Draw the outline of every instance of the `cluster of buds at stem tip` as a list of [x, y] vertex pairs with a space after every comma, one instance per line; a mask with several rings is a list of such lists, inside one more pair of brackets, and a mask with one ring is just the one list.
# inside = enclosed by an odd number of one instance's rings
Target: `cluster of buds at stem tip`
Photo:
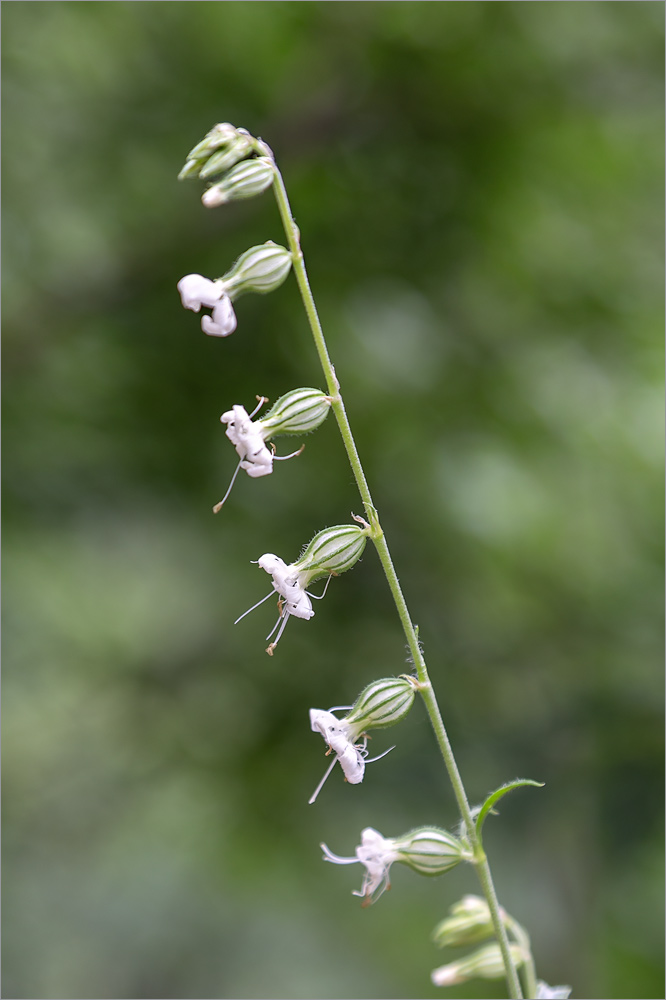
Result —
[[[267, 636], [268, 641], [277, 630], [277, 635], [266, 651], [269, 655], [273, 654], [290, 616], [308, 620], [314, 616], [311, 598], [320, 599], [324, 597], [331, 577], [339, 575], [352, 567], [362, 555], [371, 526], [361, 518], [355, 516], [355, 520], [363, 524], [362, 528], [355, 525], [341, 525], [328, 528], [318, 533], [307, 546], [298, 560], [288, 565], [274, 553], [266, 553], [257, 560], [257, 564], [272, 576], [273, 590], [239, 617], [235, 624], [277, 592], [279, 615], [275, 626]], [[312, 594], [306, 589], [313, 581], [325, 576], [329, 578], [321, 595]]]
[[267, 400], [258, 396], [258, 405], [249, 415], [243, 406], [237, 404], [220, 416], [221, 422], [227, 425], [226, 435], [234, 445], [239, 456], [239, 461], [224, 498], [212, 508], [216, 514], [228, 498], [240, 468], [245, 470], [252, 479], [271, 474], [274, 460], [284, 460], [297, 456], [303, 451], [304, 445], [290, 455], [278, 456], [272, 447], [268, 449], [266, 442], [277, 435], [301, 435], [313, 431], [325, 420], [331, 405], [331, 397], [314, 388], [300, 388], [289, 392], [279, 398], [271, 409], [260, 419], [253, 421], [253, 418]]
[[[459, 947], [474, 944], [491, 937], [495, 934], [489, 907], [485, 900], [475, 895], [467, 895], [450, 907], [448, 916], [435, 927], [432, 938], [439, 947]], [[465, 957], [434, 970], [431, 977], [434, 984], [440, 986], [456, 985], [473, 978], [502, 978], [505, 974], [505, 966], [499, 945], [495, 942], [481, 948]], [[533, 967], [529, 937], [515, 920], [500, 906], [499, 915], [508, 932], [514, 939], [509, 946], [516, 969], [522, 965]], [[535, 996], [544, 1000], [567, 1000], [571, 992], [571, 986], [551, 986], [539, 980]]]
[[333, 854], [325, 844], [321, 844], [323, 860], [338, 864], [360, 863], [366, 868], [361, 890], [352, 893], [362, 898], [362, 905], [367, 906], [374, 902], [390, 887], [389, 874], [391, 865], [395, 862], [403, 863], [418, 873], [431, 876], [442, 874], [464, 860], [471, 860], [471, 855], [462, 842], [448, 831], [435, 827], [421, 827], [397, 838], [385, 838], [377, 831], [371, 828], [363, 829], [361, 836], [361, 844], [356, 848], [354, 857], [345, 858]]
[[231, 201], [253, 197], [260, 194], [273, 183], [275, 172], [274, 162], [271, 156], [261, 155], [270, 152], [264, 143], [260, 143], [245, 130], [225, 122], [215, 126], [189, 153], [185, 164], [178, 175], [178, 179], [199, 179], [213, 182], [202, 196], [202, 203], [207, 207], [216, 207]]
[[185, 275], [177, 284], [183, 307], [198, 313], [203, 306], [212, 309], [212, 314], [202, 316], [201, 325], [203, 332], [210, 336], [226, 337], [235, 331], [237, 323], [232, 302], [245, 293], [265, 294], [278, 288], [286, 279], [292, 264], [292, 256], [289, 250], [271, 241], [255, 246], [241, 255], [232, 267], [223, 277], [213, 280], [198, 274]]
[[393, 747], [376, 757], [368, 758], [366, 730], [386, 728], [395, 724], [405, 716], [413, 704], [415, 689], [415, 678], [406, 676], [386, 678], [373, 682], [365, 688], [344, 718], [338, 719], [333, 713], [336, 709], [326, 711], [314, 708], [310, 710], [311, 731], [320, 733], [328, 747], [327, 755], [333, 753], [334, 757], [325, 774], [309, 801], [310, 805], [314, 802], [335, 764], [339, 762], [347, 783], [356, 784], [362, 782], [366, 765], [386, 755]]
[[[454, 947], [475, 944], [494, 935], [494, 930], [489, 907], [486, 901], [480, 897], [471, 894], [465, 896], [449, 908], [449, 916], [440, 922], [433, 931], [432, 938], [435, 944], [440, 947]], [[500, 916], [505, 920], [505, 912], [500, 907]]]

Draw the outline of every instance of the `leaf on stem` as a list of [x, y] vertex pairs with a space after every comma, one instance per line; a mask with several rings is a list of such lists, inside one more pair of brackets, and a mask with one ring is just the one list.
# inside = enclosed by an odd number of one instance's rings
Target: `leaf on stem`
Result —
[[480, 839], [483, 824], [488, 814], [493, 810], [493, 806], [507, 793], [517, 788], [524, 786], [528, 786], [543, 787], [544, 783], [538, 782], [531, 779], [516, 779], [498, 788], [487, 797], [480, 810], [476, 819], [476, 828], [477, 834]]

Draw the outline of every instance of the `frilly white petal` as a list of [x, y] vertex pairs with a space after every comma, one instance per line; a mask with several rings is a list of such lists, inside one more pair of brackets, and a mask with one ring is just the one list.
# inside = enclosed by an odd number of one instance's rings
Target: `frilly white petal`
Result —
[[190, 274], [183, 277], [177, 284], [183, 307], [198, 313], [202, 306], [212, 308], [217, 304], [224, 292], [224, 285], [220, 282], [216, 282], [206, 278], [199, 274]]
[[201, 325], [203, 332], [210, 336], [221, 337], [225, 337], [233, 333], [237, 325], [237, 321], [230, 298], [225, 294], [222, 295], [214, 305], [211, 317], [207, 316], [202, 317]]
[[570, 996], [572, 987], [568, 986], [559, 986], [551, 987], [543, 981], [537, 982], [537, 992], [536, 994], [537, 1000], [567, 1000]]

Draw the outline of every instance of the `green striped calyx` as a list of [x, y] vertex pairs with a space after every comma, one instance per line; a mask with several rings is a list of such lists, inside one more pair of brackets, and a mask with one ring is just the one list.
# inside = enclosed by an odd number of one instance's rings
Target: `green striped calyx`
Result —
[[344, 723], [350, 727], [355, 739], [366, 730], [386, 728], [395, 724], [405, 716], [413, 704], [415, 693], [415, 684], [411, 678], [406, 676], [384, 678], [371, 683], [361, 692], [349, 713], [345, 716]]
[[319, 390], [312, 388], [300, 388], [291, 391], [280, 397], [264, 417], [254, 422], [259, 428], [265, 441], [276, 435], [299, 435], [315, 430], [325, 419], [331, 407], [331, 398]]
[[203, 139], [192, 148], [188, 154], [186, 162], [178, 176], [179, 180], [201, 177], [205, 178], [226, 171], [248, 155], [254, 149], [254, 140], [245, 129], [238, 129], [229, 123], [219, 123], [212, 128]]
[[[483, 947], [455, 962], [450, 963], [435, 970], [431, 974], [431, 981], [438, 986], [448, 986], [464, 983], [473, 978], [494, 979], [502, 978], [505, 974], [504, 960], [498, 943], [491, 943]], [[525, 962], [525, 954], [519, 945], [512, 943], [509, 947], [514, 964], [518, 968]], [[564, 992], [557, 995], [569, 997], [569, 993]]]
[[239, 162], [225, 173], [221, 180], [207, 189], [202, 196], [201, 200], [205, 207], [215, 207], [231, 201], [250, 198], [260, 194], [273, 183], [275, 172], [273, 162], [269, 157], [261, 156]]
[[288, 275], [292, 265], [292, 255], [286, 248], [270, 240], [265, 243], [252, 247], [243, 253], [235, 262], [229, 271], [221, 278], [225, 291], [233, 301], [241, 295], [249, 292], [263, 294], [273, 291], [281, 285]]
[[300, 557], [291, 567], [298, 575], [299, 585], [304, 588], [311, 582], [325, 575], [337, 575], [351, 568], [362, 555], [370, 529], [369, 527], [361, 528], [354, 525], [339, 525], [324, 529], [311, 540]]
[[486, 900], [474, 895], [467, 895], [450, 907], [448, 917], [438, 923], [433, 932], [432, 939], [440, 947], [459, 947], [477, 943], [494, 935], [494, 930], [489, 908]]
[[420, 827], [394, 841], [395, 849], [398, 853], [398, 860], [406, 864], [415, 871], [425, 875], [440, 875], [464, 860], [469, 860], [472, 856], [460, 840], [448, 831], [435, 827]]

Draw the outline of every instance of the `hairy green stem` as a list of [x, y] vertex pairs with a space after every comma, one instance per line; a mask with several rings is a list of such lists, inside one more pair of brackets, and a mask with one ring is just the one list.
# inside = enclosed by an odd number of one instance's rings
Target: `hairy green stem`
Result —
[[[292, 215], [287, 194], [281, 174], [276, 166], [275, 171], [274, 191], [279, 211], [293, 258], [293, 269], [311, 329], [335, 415], [371, 529], [371, 536], [375, 545], [395, 603], [417, 673], [420, 689], [453, 789], [473, 854], [473, 860], [491, 915], [497, 939], [502, 952], [510, 995], [515, 1000], [522, 1000], [521, 986], [509, 946], [508, 938], [502, 919], [489, 865], [478, 836], [465, 790], [429, 677], [425, 661], [419, 645], [418, 635], [410, 616], [379, 520], [356, 446], [340, 391], [340, 387], [329, 354], [310, 287], [300, 244], [300, 233]], [[269, 149], [262, 143], [262, 153]]]

